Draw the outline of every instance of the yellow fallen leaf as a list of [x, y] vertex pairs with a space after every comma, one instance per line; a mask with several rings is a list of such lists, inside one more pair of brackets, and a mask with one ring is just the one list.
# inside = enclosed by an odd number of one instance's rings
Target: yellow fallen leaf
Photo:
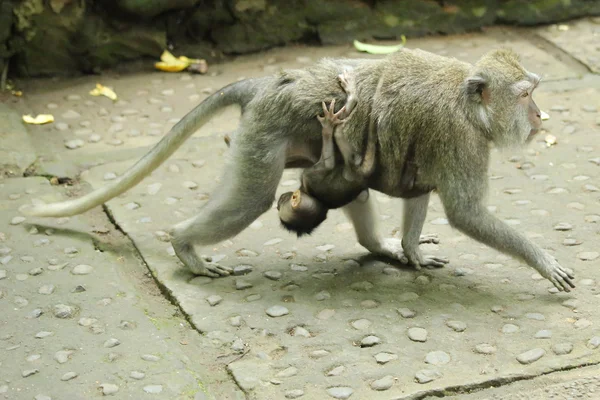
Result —
[[545, 141], [548, 147], [549, 147], [556, 144], [557, 142], [557, 138], [554, 136], [550, 134], [549, 134], [545, 136]]
[[171, 54], [168, 50], [164, 50], [160, 57], [161, 61], [165, 62], [166, 63], [174, 63], [178, 62], [178, 59]]
[[167, 72], [179, 72], [186, 69], [189, 65], [188, 63], [182, 62], [176, 59], [177, 62], [157, 62], [155, 63], [155, 67], [160, 70]]
[[561, 25], [557, 25], [559, 26], [557, 27], [559, 31], [568, 31], [570, 29], [568, 25], [562, 24]]
[[160, 70], [167, 72], [179, 72], [187, 69], [190, 65], [195, 64], [204, 64], [207, 62], [205, 60], [197, 59], [191, 59], [185, 56], [181, 56], [177, 57], [173, 56], [168, 50], [164, 50], [160, 57], [161, 61], [155, 63], [155, 67]]
[[96, 88], [90, 91], [89, 94], [94, 96], [98, 96], [102, 95], [107, 97], [112, 100], [115, 101], [117, 100], [117, 96], [115, 92], [110, 88], [97, 83]]
[[18, 90], [14, 90], [10, 93], [13, 93], [11, 94], [17, 97], [21, 97], [23, 95], [22, 91]]
[[36, 116], [35, 118], [28, 114], [29, 115], [23, 115], [22, 118], [25, 123], [29, 124], [40, 125], [48, 123], [54, 122], [54, 118], [53, 115], [49, 114], [41, 114]]
[[353, 43], [355, 48], [359, 51], [366, 52], [372, 54], [389, 54], [397, 51], [404, 47], [406, 42], [406, 38], [403, 34], [401, 37], [402, 43], [397, 45], [372, 45], [361, 42], [355, 39]]

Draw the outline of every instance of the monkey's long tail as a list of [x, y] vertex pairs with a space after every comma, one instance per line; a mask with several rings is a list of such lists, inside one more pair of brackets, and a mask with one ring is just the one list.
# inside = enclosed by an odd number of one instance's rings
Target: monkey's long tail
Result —
[[159, 166], [181, 146], [183, 142], [202, 126], [218, 111], [227, 106], [237, 104], [243, 107], [255, 96], [258, 87], [256, 79], [249, 79], [229, 85], [214, 93], [183, 117], [171, 130], [168, 134], [119, 178], [110, 184], [79, 198], [62, 202], [22, 207], [20, 211], [25, 215], [45, 217], [55, 217], [70, 216], [80, 214], [106, 202], [111, 199], [123, 193], [138, 183]]

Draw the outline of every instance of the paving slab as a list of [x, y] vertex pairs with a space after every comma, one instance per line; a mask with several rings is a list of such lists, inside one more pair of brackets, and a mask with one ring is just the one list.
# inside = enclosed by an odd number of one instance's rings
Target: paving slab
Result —
[[561, 24], [544, 27], [538, 29], [537, 33], [577, 59], [595, 73], [600, 73], [600, 17], [594, 17]]
[[13, 178], [0, 181], [0, 356], [0, 399], [53, 399], [86, 400], [110, 393], [116, 399], [152, 397], [158, 399], [240, 399], [244, 396], [233, 384], [215, 383], [218, 373], [205, 378], [202, 357], [215, 352], [214, 347], [191, 327], [175, 307], [164, 299], [128, 239], [115, 230], [103, 213], [90, 213], [80, 217], [46, 220], [38, 226], [19, 216], [18, 207], [34, 198], [59, 199], [58, 191], [44, 178]]
[[[470, 240], [448, 226], [439, 198], [432, 196], [424, 233], [438, 233], [441, 243], [421, 246], [425, 252], [448, 256], [452, 262], [444, 269], [420, 272], [369, 256], [356, 242], [352, 228], [340, 212], [331, 212], [327, 221], [312, 236], [299, 240], [281, 229], [274, 208], [238, 236], [202, 251], [214, 260], [238, 270], [240, 275], [217, 279], [193, 276], [182, 268], [173, 253], [166, 232], [172, 224], [190, 217], [206, 202], [226, 166], [227, 150], [221, 134], [236, 128], [238, 113], [230, 110], [195, 135], [172, 158], [135, 188], [106, 204], [114, 221], [133, 241], [150, 270], [191, 321], [219, 351], [206, 359], [217, 371], [226, 365], [230, 375], [250, 399], [307, 398], [409, 399], [485, 386], [491, 382], [508, 382], [600, 362], [600, 348], [595, 346], [599, 330], [600, 274], [598, 252], [600, 245], [599, 177], [598, 112], [592, 107], [599, 99], [598, 88], [584, 86], [571, 90], [545, 90], [542, 84], [535, 101], [551, 115], [540, 138], [524, 151], [494, 152], [490, 172], [489, 209], [526, 234], [577, 273], [577, 290], [569, 294], [553, 294], [550, 283], [540, 278], [533, 269]], [[59, 81], [51, 92], [31, 94], [28, 103], [40, 107], [55, 100], [59, 116], [73, 108], [103, 139], [74, 150], [64, 150], [60, 157], [96, 160], [99, 153], [108, 155], [80, 178], [96, 189], [122, 173], [135, 159], [124, 161], [117, 148], [141, 149], [153, 142], [205, 95], [203, 89], [220, 87], [239, 78], [276, 72], [278, 68], [299, 67], [322, 56], [357, 55], [347, 46], [327, 48], [301, 47], [275, 50], [215, 67], [218, 75], [189, 78], [185, 75], [153, 74], [102, 79], [120, 89], [122, 102], [104, 104], [101, 119], [97, 115], [101, 98], [77, 108], [64, 100], [70, 93], [81, 98], [96, 79], [81, 79], [76, 90]], [[410, 45], [472, 61], [491, 47], [505, 44], [499, 32], [414, 41]], [[532, 70], [557, 81], [579, 77], [579, 72], [523, 39], [512, 43], [529, 56], [525, 62]], [[374, 192], [380, 209], [382, 233], [397, 236], [401, 226], [401, 201]], [[277, 194], [297, 188], [299, 170], [285, 172]], [[118, 131], [103, 135], [115, 123], [141, 125], [141, 138]], [[556, 144], [549, 147], [544, 140], [547, 133], [556, 137]], [[54, 131], [55, 139], [62, 145], [66, 137]], [[165, 101], [173, 112], [158, 112]], [[113, 147], [106, 142], [116, 138], [124, 143]], [[140, 112], [124, 115], [124, 109], [132, 107]], [[163, 132], [154, 136], [146, 133], [155, 128]], [[161, 98], [156, 105], [147, 100]]]

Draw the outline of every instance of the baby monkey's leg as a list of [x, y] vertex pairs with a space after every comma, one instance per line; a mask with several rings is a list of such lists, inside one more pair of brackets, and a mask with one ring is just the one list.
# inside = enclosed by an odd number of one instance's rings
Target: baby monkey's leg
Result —
[[345, 112], [345, 108], [343, 107], [336, 113], [334, 112], [335, 100], [332, 101], [328, 110], [325, 102], [322, 103], [324, 114], [323, 116], [317, 116], [317, 118], [320, 122], [322, 126], [322, 150], [320, 159], [318, 163], [323, 165], [327, 169], [333, 169], [335, 166], [335, 149], [333, 139], [335, 127], [344, 122], [338, 117]]
[[[344, 161], [344, 175], [345, 179], [352, 181], [358, 178], [356, 175], [356, 168], [362, 163], [363, 159], [354, 149], [345, 137], [343, 127], [334, 130], [334, 138]], [[338, 75], [338, 79], [341, 86], [347, 94], [347, 98], [343, 114], [339, 117], [345, 120], [350, 115], [357, 104], [355, 77], [350, 71], [345, 70], [342, 74]]]
[[324, 117], [317, 116], [322, 125], [323, 144], [320, 162], [322, 161], [326, 169], [333, 169], [335, 165], [335, 150], [333, 142], [334, 137], [342, 155], [345, 164], [347, 165], [351, 160], [355, 162], [356, 155], [350, 145], [342, 135], [338, 134], [339, 129], [335, 130], [336, 126], [342, 124], [344, 119], [348, 117], [353, 110], [357, 103], [355, 92], [355, 83], [354, 78], [347, 69], [342, 74], [338, 75], [338, 79], [341, 86], [347, 94], [346, 104], [336, 114], [334, 111], [335, 100], [332, 101], [328, 110], [325, 102], [322, 103], [324, 113]]

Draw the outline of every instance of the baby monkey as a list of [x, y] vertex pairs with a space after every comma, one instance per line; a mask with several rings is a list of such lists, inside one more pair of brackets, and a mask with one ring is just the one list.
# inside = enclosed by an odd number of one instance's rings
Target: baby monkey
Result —
[[[304, 170], [301, 176], [301, 185], [298, 190], [282, 194], [279, 199], [277, 207], [282, 225], [287, 229], [294, 232], [299, 236], [309, 234], [325, 220], [329, 209], [335, 209], [346, 205], [352, 201], [368, 188], [367, 179], [374, 171], [376, 143], [375, 130], [370, 126], [367, 144], [364, 157], [358, 155], [344, 136], [343, 125], [352, 112], [357, 103], [354, 78], [347, 70], [337, 77], [347, 96], [346, 104], [336, 113], [334, 112], [335, 100], [331, 101], [329, 109], [323, 101], [324, 116], [317, 116], [322, 126], [322, 150], [320, 160], [313, 166]], [[344, 163], [344, 168], [336, 168], [334, 138]]]

